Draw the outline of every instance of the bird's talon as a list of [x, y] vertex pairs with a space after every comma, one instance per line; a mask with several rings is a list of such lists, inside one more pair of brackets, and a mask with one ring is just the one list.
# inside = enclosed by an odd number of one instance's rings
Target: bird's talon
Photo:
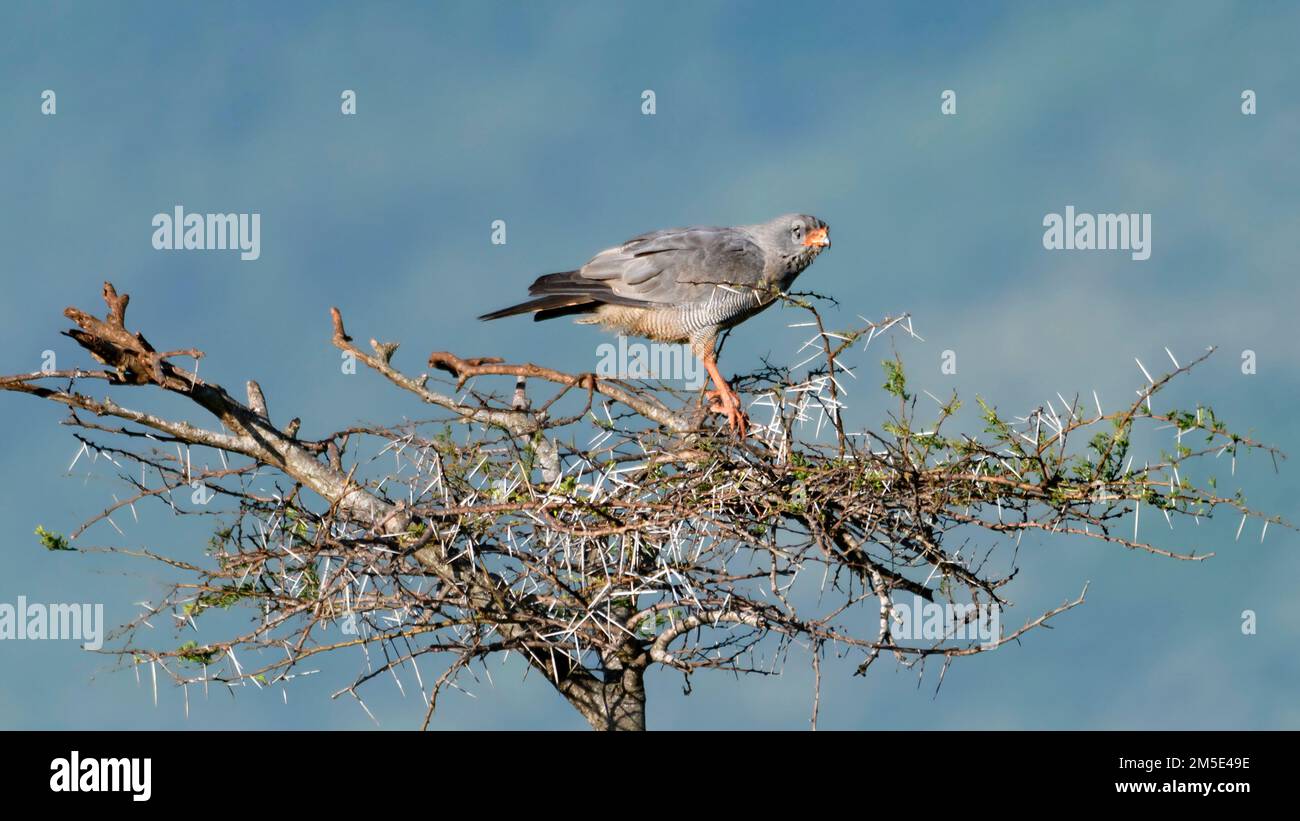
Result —
[[725, 416], [727, 420], [728, 428], [739, 433], [742, 440], [747, 436], [749, 419], [742, 408], [739, 396], [733, 393], [724, 393], [711, 401], [709, 407], [710, 411]]

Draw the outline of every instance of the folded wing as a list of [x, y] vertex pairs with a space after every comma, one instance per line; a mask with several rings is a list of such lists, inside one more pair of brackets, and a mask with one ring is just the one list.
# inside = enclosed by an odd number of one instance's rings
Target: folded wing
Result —
[[487, 320], [519, 313], [537, 312], [536, 319], [590, 311], [602, 303], [647, 308], [707, 302], [719, 286], [757, 286], [762, 280], [764, 261], [762, 250], [742, 231], [732, 228], [697, 227], [662, 230], [638, 236], [620, 245], [603, 250], [579, 269], [540, 276], [529, 289], [534, 300], [480, 317]]

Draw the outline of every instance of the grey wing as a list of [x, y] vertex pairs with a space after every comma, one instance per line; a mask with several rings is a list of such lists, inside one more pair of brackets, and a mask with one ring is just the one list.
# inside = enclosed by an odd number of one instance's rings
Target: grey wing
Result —
[[574, 278], [605, 286], [620, 302], [663, 304], [677, 304], [707, 300], [721, 285], [756, 286], [762, 281], [764, 258], [761, 249], [743, 232], [733, 228], [693, 227], [658, 231], [636, 237], [618, 246], [602, 251], [574, 273]]

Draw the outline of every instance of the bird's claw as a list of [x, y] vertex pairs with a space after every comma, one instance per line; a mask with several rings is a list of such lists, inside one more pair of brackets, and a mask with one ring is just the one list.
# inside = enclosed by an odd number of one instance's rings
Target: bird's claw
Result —
[[748, 430], [748, 418], [741, 406], [740, 396], [733, 390], [725, 391], [720, 389], [706, 390], [706, 396], [709, 400], [709, 410], [726, 416], [729, 428], [738, 432], [740, 440], [746, 439]]

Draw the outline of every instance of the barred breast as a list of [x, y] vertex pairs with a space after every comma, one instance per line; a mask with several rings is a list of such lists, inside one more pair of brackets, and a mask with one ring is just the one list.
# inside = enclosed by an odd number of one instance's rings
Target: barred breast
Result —
[[721, 330], [732, 326], [756, 314], [771, 304], [772, 298], [763, 299], [756, 291], [718, 288], [706, 302], [649, 309], [638, 307], [604, 304], [590, 315], [576, 319], [579, 324], [598, 324], [609, 330], [626, 335], [643, 337], [662, 342], [684, 343], [707, 336], [711, 337]]

